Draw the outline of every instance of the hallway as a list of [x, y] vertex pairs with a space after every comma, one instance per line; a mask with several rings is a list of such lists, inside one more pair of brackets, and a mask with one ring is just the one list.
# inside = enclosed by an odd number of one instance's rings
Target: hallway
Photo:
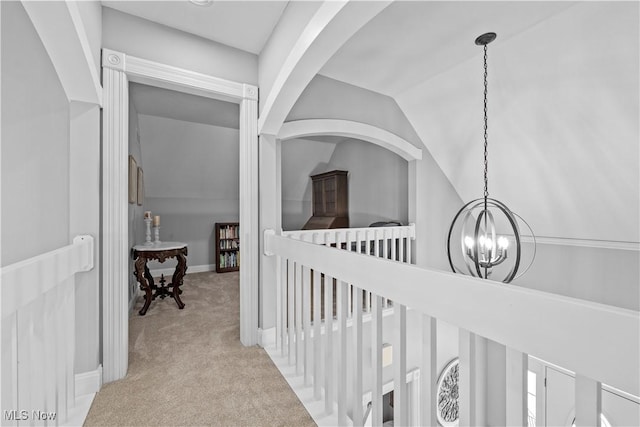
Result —
[[239, 340], [239, 273], [218, 274], [214, 272], [187, 274], [184, 280], [182, 300], [186, 305], [185, 310], [179, 310], [171, 299], [155, 300], [144, 317], [137, 314], [142, 302], [137, 302], [130, 320], [129, 353], [129, 369], [126, 378], [103, 386], [95, 399], [85, 423], [88, 426], [104, 425], [113, 426], [155, 425], [159, 426], [230, 425], [264, 426], [271, 425], [312, 426], [313, 421], [263, 349], [258, 347], [243, 347]]

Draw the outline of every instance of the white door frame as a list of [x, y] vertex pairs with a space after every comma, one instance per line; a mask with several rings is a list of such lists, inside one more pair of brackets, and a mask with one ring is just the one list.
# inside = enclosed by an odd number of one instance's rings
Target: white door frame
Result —
[[256, 86], [231, 81], [135, 57], [103, 48], [102, 66], [103, 71], [102, 212], [102, 308], [103, 381], [108, 382], [122, 378], [126, 375], [128, 364], [128, 238], [128, 107], [129, 101], [128, 82], [136, 82], [222, 100], [239, 104], [239, 199], [239, 221], [241, 225], [240, 307], [240, 341], [247, 346], [257, 344], [258, 332], [258, 280], [259, 246], [258, 219], [258, 143], [257, 130], [258, 90]]

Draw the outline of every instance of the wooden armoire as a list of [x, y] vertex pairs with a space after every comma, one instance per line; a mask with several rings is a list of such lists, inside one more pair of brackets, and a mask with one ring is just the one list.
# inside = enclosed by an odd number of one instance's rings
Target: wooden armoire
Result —
[[340, 170], [336, 170], [311, 176], [312, 184], [312, 210], [313, 215], [303, 227], [304, 230], [313, 229], [349, 228], [348, 201], [348, 182], [347, 178], [348, 172]]

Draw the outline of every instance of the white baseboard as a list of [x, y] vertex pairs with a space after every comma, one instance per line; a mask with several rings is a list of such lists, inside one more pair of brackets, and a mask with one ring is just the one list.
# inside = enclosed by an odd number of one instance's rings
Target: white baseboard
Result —
[[258, 328], [258, 342], [259, 346], [265, 348], [271, 346], [276, 346], [276, 327], [265, 329]]
[[[197, 273], [204, 272], [215, 271], [216, 267], [215, 264], [209, 264], [203, 265], [187, 266], [187, 273]], [[151, 276], [155, 277], [159, 276], [163, 274], [166, 276], [172, 276], [176, 268], [165, 268], [163, 269], [158, 269], [150, 270]]]
[[93, 401], [97, 393], [93, 393], [80, 396], [76, 397], [75, 401], [75, 405], [68, 410], [67, 416], [67, 420], [60, 424], [59, 423], [60, 427], [82, 427], [87, 417]]
[[81, 373], [75, 375], [75, 397], [83, 396], [88, 394], [97, 393], [101, 389], [102, 383], [102, 365], [99, 365], [98, 368], [92, 371]]

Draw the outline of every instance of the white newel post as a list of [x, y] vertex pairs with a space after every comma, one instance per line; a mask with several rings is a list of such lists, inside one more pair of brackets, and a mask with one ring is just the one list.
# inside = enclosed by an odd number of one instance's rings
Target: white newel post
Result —
[[[280, 164], [280, 142], [272, 135], [260, 134], [259, 139], [259, 166], [260, 220], [261, 235], [268, 229], [276, 230], [276, 234], [281, 229]], [[274, 311], [275, 303], [273, 299], [275, 287], [274, 279], [276, 268], [276, 258], [264, 255], [262, 250], [260, 260], [260, 305], [261, 309], [260, 322], [263, 331], [275, 325]]]
[[128, 343], [128, 291], [127, 287], [128, 263], [128, 211], [127, 207], [128, 175], [128, 80], [124, 71], [125, 56], [114, 52], [105, 51], [103, 57], [103, 90], [104, 96], [103, 117], [102, 172], [103, 189], [102, 194], [103, 213], [102, 224], [103, 233], [102, 246], [103, 353], [103, 378], [106, 383], [125, 377], [127, 371]]

